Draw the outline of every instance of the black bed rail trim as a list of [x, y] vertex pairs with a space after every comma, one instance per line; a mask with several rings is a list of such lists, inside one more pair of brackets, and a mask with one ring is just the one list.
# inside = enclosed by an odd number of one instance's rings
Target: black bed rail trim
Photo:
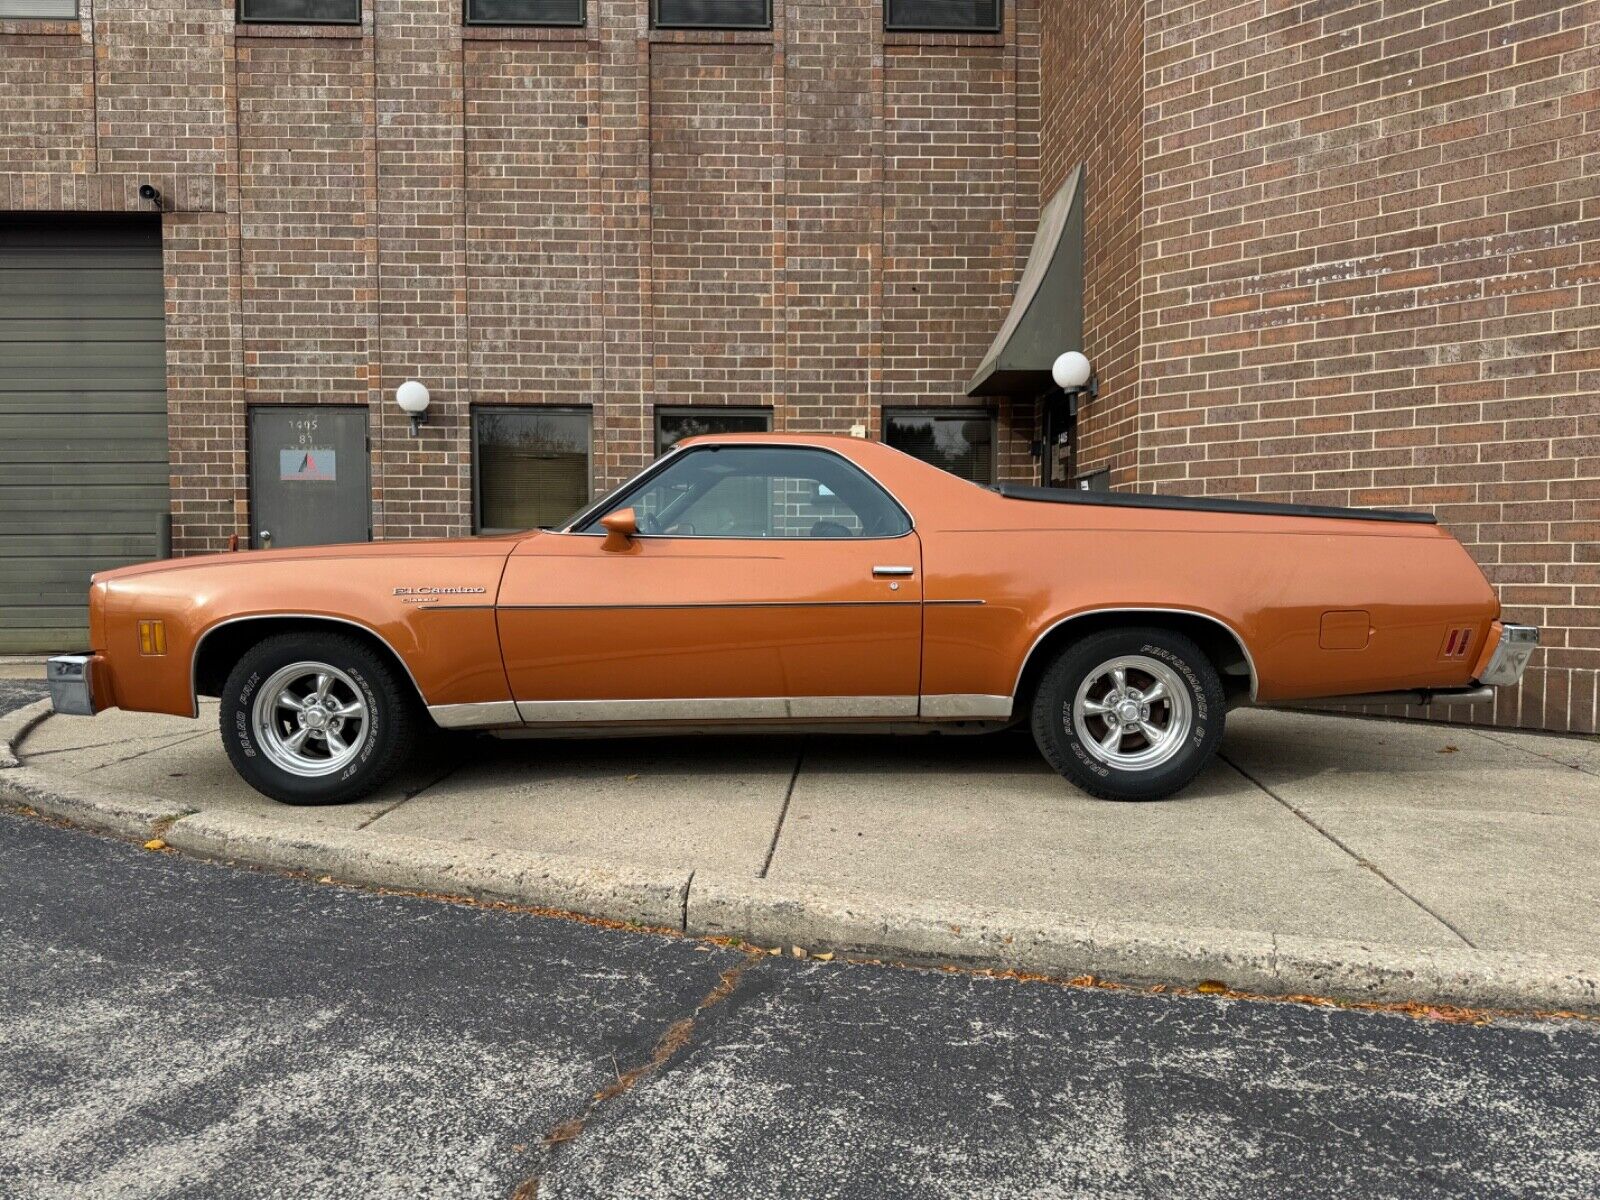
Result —
[[1336, 507], [1175, 495], [1123, 492], [1087, 491], [1064, 488], [1050, 488], [1002, 483], [989, 489], [1006, 498], [1057, 503], [1302, 517], [1426, 524], [1438, 524], [1434, 514], [1388, 509]]

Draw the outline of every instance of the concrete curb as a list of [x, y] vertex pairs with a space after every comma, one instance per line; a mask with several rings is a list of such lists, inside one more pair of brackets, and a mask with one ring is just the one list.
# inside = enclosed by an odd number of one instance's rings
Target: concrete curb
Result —
[[793, 893], [757, 881], [719, 880], [698, 873], [692, 883], [685, 930], [693, 935], [737, 937], [760, 945], [799, 945], [874, 956], [994, 967], [1064, 977], [1088, 974], [1123, 983], [1192, 985], [1216, 979], [1237, 990], [1274, 995], [1315, 995], [1355, 1001], [1390, 1002], [1419, 1001], [1488, 1008], [1600, 1013], [1600, 961], [1577, 962], [1530, 954], [1451, 948], [1414, 948], [1221, 929], [1085, 924], [1057, 914], [1010, 909], [977, 909], [946, 901], [921, 901], [860, 894]]
[[342, 882], [473, 897], [736, 939], [764, 946], [800, 946], [882, 958], [994, 967], [1062, 977], [1090, 974], [1116, 982], [1188, 985], [1216, 979], [1237, 990], [1274, 995], [1305, 994], [1374, 1002], [1418, 1001], [1513, 1010], [1600, 1012], [1600, 961], [1576, 961], [1519, 953], [1457, 948], [1411, 948], [1233, 930], [1081, 923], [1061, 914], [972, 907], [953, 902], [868, 893], [797, 891], [775, 883], [689, 871], [654, 871], [390, 834], [294, 828], [288, 822], [243, 814], [203, 812], [159, 798], [64, 779], [17, 762], [11, 747], [50, 712], [46, 701], [0, 719], [0, 798], [81, 825], [143, 839], [158, 833], [172, 848], [206, 859], [332, 876]]
[[52, 702], [47, 698], [0, 716], [0, 769], [19, 767], [21, 763], [14, 750], [30, 732], [52, 714]]
[[691, 871], [665, 875], [612, 864], [597, 866], [579, 860], [476, 847], [400, 835], [322, 830], [296, 831], [276, 820], [240, 814], [199, 813], [174, 822], [162, 836], [172, 847], [204, 858], [331, 875], [344, 882], [470, 897], [573, 912], [615, 920], [682, 929]]

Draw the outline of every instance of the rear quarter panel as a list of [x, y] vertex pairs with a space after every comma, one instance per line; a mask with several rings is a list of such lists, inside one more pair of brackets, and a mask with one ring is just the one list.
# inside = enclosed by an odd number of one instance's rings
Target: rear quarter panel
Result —
[[[928, 607], [925, 619], [924, 693], [1011, 694], [1027, 654], [1038, 638], [1061, 619], [1102, 609], [1174, 609], [1214, 618], [1239, 634], [1253, 660], [1261, 702], [1421, 687], [1466, 686], [1475, 653], [1447, 660], [1443, 652], [1448, 629], [1469, 624], [1480, 646], [1499, 607], [1493, 591], [1461, 545], [1435, 526], [1162, 510], [1056, 505], [1003, 500], [974, 499], [966, 518], [922, 525]], [[1360, 649], [1324, 650], [1318, 635], [1325, 612], [1362, 609], [1370, 617], [1370, 638]]]

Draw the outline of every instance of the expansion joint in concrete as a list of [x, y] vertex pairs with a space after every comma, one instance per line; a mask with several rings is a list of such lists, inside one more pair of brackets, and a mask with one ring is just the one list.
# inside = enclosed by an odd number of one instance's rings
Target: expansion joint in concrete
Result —
[[1405, 888], [1372, 862], [1361, 855], [1302, 810], [1231, 759], [1219, 753], [1218, 758], [1260, 790], [1353, 860], [1356, 864], [1370, 873], [1446, 929], [1466, 947], [1476, 949], [1474, 943], [1453, 924]]

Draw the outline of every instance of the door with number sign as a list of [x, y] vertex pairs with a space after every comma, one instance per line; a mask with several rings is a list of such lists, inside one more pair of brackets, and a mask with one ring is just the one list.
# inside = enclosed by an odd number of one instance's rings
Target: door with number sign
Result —
[[360, 407], [308, 406], [260, 406], [250, 410], [251, 544], [256, 548], [287, 547], [371, 540], [368, 411]]

